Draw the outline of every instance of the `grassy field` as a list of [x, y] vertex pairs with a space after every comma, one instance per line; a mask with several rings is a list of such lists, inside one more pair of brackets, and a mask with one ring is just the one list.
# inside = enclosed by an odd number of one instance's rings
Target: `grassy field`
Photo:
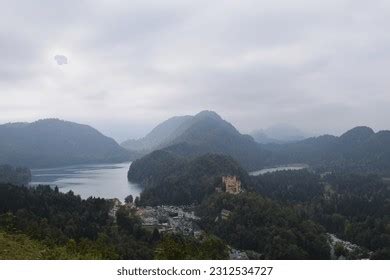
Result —
[[38, 242], [30, 239], [26, 235], [20, 234], [13, 234], [11, 235], [0, 231], [0, 260], [20, 260], [24, 259], [33, 260], [44, 259], [48, 249], [44, 246]]
[[[90, 255], [84, 255], [76, 253], [72, 250], [72, 246], [59, 246], [49, 247], [45, 245], [39, 241], [31, 239], [27, 235], [21, 234], [7, 233], [3, 231], [0, 231], [0, 260], [51, 260], [55, 259], [60, 260], [89, 259], [98, 259], [94, 256]], [[70, 242], [71, 245], [76, 246], [74, 242]]]

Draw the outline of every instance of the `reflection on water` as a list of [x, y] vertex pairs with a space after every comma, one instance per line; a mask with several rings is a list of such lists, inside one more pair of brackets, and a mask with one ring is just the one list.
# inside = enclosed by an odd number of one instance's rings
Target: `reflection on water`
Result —
[[54, 186], [58, 186], [61, 192], [67, 192], [71, 190], [76, 194], [78, 194], [83, 198], [87, 198], [91, 196], [105, 198], [117, 198], [122, 200], [130, 194], [134, 197], [139, 196], [141, 189], [137, 184], [134, 184], [127, 181], [127, 172], [131, 162], [126, 163], [112, 164], [79, 165], [47, 169], [38, 169], [32, 170], [32, 180], [31, 185], [44, 184]]
[[308, 168], [308, 165], [302, 164], [295, 164], [293, 165], [282, 166], [271, 168], [261, 169], [261, 170], [250, 172], [249, 175], [254, 176], [262, 175], [268, 173], [270, 173], [278, 171], [295, 170], [299, 170]]

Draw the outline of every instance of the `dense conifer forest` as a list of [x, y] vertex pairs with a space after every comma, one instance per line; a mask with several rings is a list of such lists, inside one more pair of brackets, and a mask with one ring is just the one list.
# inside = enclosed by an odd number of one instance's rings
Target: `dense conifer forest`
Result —
[[[182, 258], [191, 259], [227, 259], [226, 244], [219, 239], [211, 236], [205, 236], [204, 240], [196, 240], [182, 236], [169, 235], [165, 237], [160, 235], [157, 230], [151, 231], [143, 229], [139, 219], [132, 210], [122, 207], [113, 215], [110, 211], [113, 201], [97, 198], [91, 198], [84, 200], [70, 192], [65, 194], [46, 186], [39, 186], [35, 188], [20, 187], [7, 184], [0, 184], [0, 258], [7, 259], [151, 259], [155, 258], [172, 259]], [[194, 251], [190, 248], [199, 248]], [[184, 252], [181, 248], [187, 248]]]

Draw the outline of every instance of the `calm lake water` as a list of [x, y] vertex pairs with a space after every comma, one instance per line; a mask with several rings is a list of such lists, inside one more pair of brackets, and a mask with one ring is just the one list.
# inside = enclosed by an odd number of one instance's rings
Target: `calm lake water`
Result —
[[127, 172], [131, 163], [132, 162], [127, 163], [113, 164], [103, 164], [79, 165], [56, 168], [44, 169], [38, 169], [32, 170], [32, 180], [31, 185], [45, 184], [53, 186], [58, 186], [61, 192], [67, 192], [71, 190], [83, 198], [87, 198], [91, 196], [110, 199], [111, 198], [117, 198], [123, 201], [125, 197], [131, 194], [134, 197], [139, 196], [141, 189], [137, 184], [134, 184], [127, 181]]
[[308, 168], [308, 165], [302, 164], [295, 164], [293, 165], [282, 166], [276, 167], [263, 169], [256, 171], [250, 172], [249, 175], [254, 176], [262, 175], [266, 173], [270, 173], [278, 171], [295, 170], [299, 170]]

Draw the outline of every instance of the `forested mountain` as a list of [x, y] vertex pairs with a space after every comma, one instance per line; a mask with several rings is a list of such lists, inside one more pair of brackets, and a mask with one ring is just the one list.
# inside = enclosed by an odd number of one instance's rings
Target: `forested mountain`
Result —
[[234, 175], [239, 177], [245, 187], [250, 186], [250, 179], [246, 171], [239, 166], [231, 157], [222, 155], [208, 154], [191, 159], [180, 157], [166, 151], [158, 150], [141, 159], [135, 161], [130, 167], [128, 174], [128, 180], [140, 183], [146, 189], [141, 193], [140, 204], [148, 205], [174, 204], [178, 205], [196, 203], [200, 203], [205, 196], [209, 195], [215, 191], [215, 187], [219, 184], [223, 175]]
[[39, 167], [49, 167], [74, 164], [90, 163], [119, 162], [130, 160], [131, 153], [122, 148], [112, 139], [105, 136], [95, 129], [89, 126], [55, 119], [46, 119], [30, 123], [21, 123], [0, 125], [0, 164], [10, 164], [16, 166], [28, 166], [32, 168]]
[[280, 145], [273, 144], [265, 145], [265, 148], [272, 152], [275, 164], [298, 163], [306, 163], [325, 170], [343, 170], [368, 173], [371, 172], [377, 172], [390, 174], [390, 131], [382, 131], [375, 133], [371, 128], [365, 127], [357, 127], [348, 131], [339, 137], [327, 135], [314, 138], [310, 138], [302, 141], [288, 144]]
[[162, 144], [167, 142], [172, 138], [174, 138], [174, 132], [184, 123], [192, 119], [192, 116], [176, 116], [178, 117], [173, 117], [163, 122], [157, 126], [149, 133], [144, 137], [140, 139], [132, 139], [122, 142], [121, 146], [131, 151], [136, 151], [144, 153], [147, 153], [152, 151]]
[[227, 155], [231, 156], [241, 164], [245, 169], [255, 169], [260, 168], [266, 165], [270, 155], [270, 153], [266, 151], [248, 135], [242, 135], [233, 125], [222, 119], [219, 115], [214, 112], [208, 111], [203, 111], [198, 114], [188, 122], [184, 123], [176, 132], [176, 137], [161, 147], [176, 154], [186, 156], [196, 156], [208, 153], [213, 153]]
[[257, 169], [264, 166], [269, 158], [269, 153], [266, 151], [248, 135], [243, 135], [232, 125], [220, 117], [217, 113], [210, 111], [203, 111], [194, 116], [174, 117], [162, 123], [146, 136], [139, 140], [132, 140], [122, 143], [122, 146], [130, 150], [136, 150], [144, 152], [149, 152], [160, 149], [164, 149], [181, 156], [192, 157], [210, 153], [229, 155], [239, 162], [244, 168], [251, 169]]
[[28, 168], [16, 167], [16, 168], [9, 165], [0, 165], [0, 183], [8, 183], [16, 185], [27, 185], [31, 180], [31, 172]]

